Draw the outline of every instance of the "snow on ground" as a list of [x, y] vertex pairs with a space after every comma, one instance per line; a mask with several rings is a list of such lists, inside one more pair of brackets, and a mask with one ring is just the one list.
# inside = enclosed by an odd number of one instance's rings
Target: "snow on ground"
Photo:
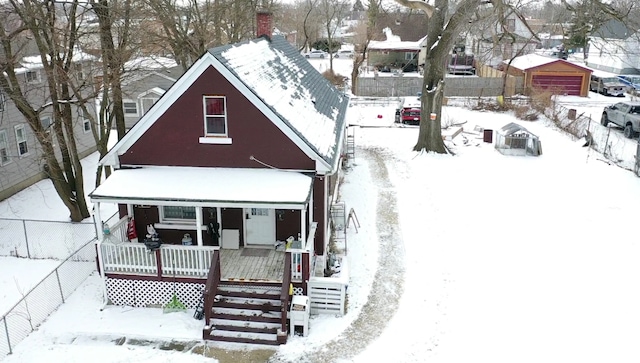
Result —
[[58, 266], [59, 261], [53, 260], [32, 260], [20, 258], [6, 257], [0, 257], [0, 316], [4, 315], [11, 308], [38, 283]]
[[[395, 108], [350, 108], [348, 122], [392, 127], [356, 127], [356, 159], [349, 165], [340, 197], [355, 210], [362, 227], [348, 229], [348, 256], [351, 275], [348, 311], [344, 317], [323, 316], [312, 318], [309, 337], [293, 337], [287, 345], [277, 348], [275, 360], [286, 362], [464, 362], [468, 361], [519, 362], [561, 361], [592, 362], [635, 362], [640, 360], [640, 294], [632, 287], [640, 284], [639, 246], [634, 229], [640, 205], [639, 180], [632, 172], [602, 162], [599, 156], [543, 120], [535, 122], [519, 122], [510, 114], [476, 111], [450, 106], [443, 109], [443, 118], [464, 125], [466, 144], [460, 136], [452, 141], [456, 156], [416, 153], [410, 150], [417, 139], [418, 127], [395, 127], [391, 122]], [[3, 362], [133, 362], [206, 361], [201, 355], [166, 350], [165, 341], [172, 338], [179, 345], [200, 344], [201, 322], [191, 318], [191, 312], [164, 314], [159, 310], [107, 306], [102, 312], [100, 279], [93, 275], [44, 325], [16, 347], [14, 354], [5, 358]], [[494, 130], [515, 120], [540, 137], [544, 154], [539, 157], [509, 157], [501, 155], [474, 130], [476, 125]], [[10, 202], [23, 218], [39, 207], [42, 185], [0, 204], [0, 211]], [[219, 349], [210, 354], [223, 363], [229, 349], [249, 349], [242, 346], [214, 343], [209, 346]], [[602, 97], [587, 100], [564, 99], [577, 107], [590, 106]], [[244, 357], [225, 361], [248, 362], [264, 352], [249, 350]], [[5, 267], [15, 263], [8, 259], [1, 262]], [[16, 269], [18, 277], [27, 274], [23, 269]], [[49, 216], [67, 212], [50, 210]]]

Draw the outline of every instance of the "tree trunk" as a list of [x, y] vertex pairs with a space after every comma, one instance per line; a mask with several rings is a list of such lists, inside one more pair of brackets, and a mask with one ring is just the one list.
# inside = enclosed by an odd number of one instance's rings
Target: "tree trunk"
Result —
[[[426, 55], [425, 68], [422, 88], [423, 90], [421, 100], [421, 119], [418, 138], [417, 142], [413, 149], [415, 151], [421, 151], [434, 152], [443, 154], [447, 152], [442, 136], [441, 127], [441, 120], [442, 102], [444, 91], [444, 78], [443, 65], [446, 60], [447, 51], [437, 47]], [[435, 114], [435, 120], [431, 120], [431, 113]]]

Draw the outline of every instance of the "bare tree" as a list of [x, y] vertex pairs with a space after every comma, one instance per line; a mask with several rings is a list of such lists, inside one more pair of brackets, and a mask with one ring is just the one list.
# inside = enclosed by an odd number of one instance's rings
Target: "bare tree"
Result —
[[333, 46], [336, 32], [347, 15], [350, 9], [350, 3], [343, 0], [320, 0], [318, 9], [324, 29], [329, 49], [329, 69], [333, 71]]
[[[41, 149], [46, 171], [57, 193], [70, 212], [71, 221], [80, 221], [90, 216], [84, 195], [83, 172], [78, 154], [73, 125], [73, 108], [81, 104], [87, 98], [82, 93], [87, 89], [73, 84], [75, 63], [74, 58], [77, 54], [78, 29], [76, 19], [81, 4], [76, 0], [60, 4], [53, 1], [11, 0], [3, 4], [2, 9], [5, 16], [5, 25], [0, 31], [0, 67], [4, 73], [0, 80], [0, 88], [13, 102], [33, 132]], [[30, 41], [35, 44], [45, 76], [42, 88], [34, 89], [19, 73], [20, 61], [25, 55], [25, 44]], [[50, 112], [52, 116], [51, 133], [47, 131], [40, 121], [40, 115], [44, 112]]]
[[[470, 21], [472, 14], [481, 6], [492, 4], [497, 8], [502, 7], [502, 0], [463, 0], [457, 3], [450, 17], [447, 12], [451, 4], [449, 0], [435, 0], [433, 5], [421, 0], [394, 0], [399, 4], [412, 9], [423, 10], [429, 18], [426, 42], [426, 55], [425, 59], [421, 101], [421, 120], [418, 138], [413, 150], [441, 153], [449, 152], [442, 141], [441, 122], [442, 100], [444, 92], [445, 65], [448, 55], [458, 36], [461, 26]], [[431, 113], [435, 116], [432, 121]]]
[[374, 39], [374, 34], [377, 28], [377, 23], [382, 10], [382, 0], [369, 0], [367, 6], [367, 19], [366, 23], [361, 23], [355, 31], [356, 37], [355, 37], [353, 66], [351, 74], [351, 78], [352, 82], [351, 87], [351, 92], [356, 95], [358, 77], [360, 73], [360, 67], [364, 64], [370, 41]]

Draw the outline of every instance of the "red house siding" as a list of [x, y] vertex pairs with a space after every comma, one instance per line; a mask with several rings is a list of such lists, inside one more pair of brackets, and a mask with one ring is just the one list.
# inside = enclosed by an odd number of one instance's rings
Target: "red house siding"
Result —
[[[255, 161], [250, 160], [250, 156], [275, 167], [286, 169], [315, 170], [315, 162], [306, 155], [214, 68], [210, 66], [181, 96], [127, 152], [119, 158], [122, 165], [154, 165], [220, 167], [264, 167]], [[204, 134], [203, 95], [225, 95], [227, 100], [227, 119], [228, 135], [232, 140], [232, 145], [200, 144], [198, 140]]]

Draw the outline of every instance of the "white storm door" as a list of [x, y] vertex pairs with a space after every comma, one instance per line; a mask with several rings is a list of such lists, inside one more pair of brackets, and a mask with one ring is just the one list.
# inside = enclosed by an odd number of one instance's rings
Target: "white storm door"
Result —
[[275, 242], [275, 209], [257, 208], [246, 208], [244, 212], [245, 221], [246, 245], [266, 245], [273, 246]]

